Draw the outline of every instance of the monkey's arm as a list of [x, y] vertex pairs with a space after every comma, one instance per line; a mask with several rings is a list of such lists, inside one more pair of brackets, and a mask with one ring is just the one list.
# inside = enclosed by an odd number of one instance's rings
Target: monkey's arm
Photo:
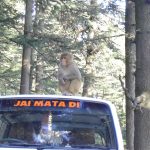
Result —
[[64, 77], [66, 78], [64, 79], [70, 80], [74, 79], [78, 79], [81, 80], [82, 76], [81, 78], [81, 74], [77, 66], [74, 64], [75, 65], [71, 66], [70, 73]]
[[72, 75], [67, 75], [65, 78], [66, 80], [70, 80], [77, 79], [81, 80], [82, 79], [78, 76], [80, 75], [74, 74], [70, 74]]
[[58, 71], [58, 79], [61, 84], [65, 84], [63, 72], [59, 66]]

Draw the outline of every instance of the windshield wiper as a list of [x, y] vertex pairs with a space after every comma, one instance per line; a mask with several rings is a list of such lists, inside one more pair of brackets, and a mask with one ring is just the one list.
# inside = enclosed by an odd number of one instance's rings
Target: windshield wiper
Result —
[[63, 146], [56, 146], [49, 144], [38, 144], [22, 143], [3, 143], [5, 144], [0, 144], [0, 147], [21, 147], [32, 148], [30, 147], [37, 149], [37, 150], [41, 150], [46, 149], [44, 150], [49, 149], [65, 149], [69, 150], [80, 149], [92, 149], [90, 150], [94, 149], [97, 150], [95, 149], [100, 150], [117, 150], [115, 149], [110, 149], [106, 147], [94, 145], [79, 145]]
[[12, 138], [2, 138], [4, 139], [0, 139], [0, 144], [28, 144], [26, 141], [18, 139]]
[[60, 148], [64, 149], [66, 147], [61, 145], [46, 144], [37, 144], [35, 143], [36, 144], [32, 143], [34, 144], [30, 143], [23, 142], [25, 143], [21, 142], [16, 142], [18, 141], [17, 138], [15, 142], [13, 139], [10, 143], [10, 139], [9, 142], [2, 142], [0, 143], [0, 147], [21, 147], [32, 148], [30, 147], [37, 149], [37, 150], [50, 149], [50, 148], [53, 149], [62, 149]]
[[96, 149], [105, 150], [109, 150], [109, 148], [104, 146], [98, 145], [90, 145], [86, 144], [88, 145], [71, 145], [72, 148], [78, 148], [87, 149], [85, 148], [92, 149]]

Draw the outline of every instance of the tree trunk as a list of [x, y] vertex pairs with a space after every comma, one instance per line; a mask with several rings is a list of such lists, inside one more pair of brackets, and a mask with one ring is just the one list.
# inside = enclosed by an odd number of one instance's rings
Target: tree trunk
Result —
[[36, 93], [40, 93], [41, 95], [43, 88], [42, 80], [43, 74], [43, 66], [42, 61], [40, 57], [42, 57], [38, 54], [37, 53], [37, 58], [36, 71], [36, 88], [35, 86], [36, 90], [35, 88], [36, 92]]
[[[94, 93], [89, 93], [92, 83], [93, 85], [92, 78], [94, 75], [95, 77], [94, 72], [94, 68], [92, 66], [93, 61], [94, 63], [94, 59], [93, 57], [95, 48], [92, 42], [87, 42], [87, 49], [86, 60], [85, 75], [84, 79], [83, 88], [82, 96], [91, 96], [93, 95], [90, 95]], [[90, 22], [94, 22], [97, 14], [97, 10], [95, 9], [97, 5], [97, 0], [91, 0], [90, 3], [91, 9], [89, 13], [90, 13]], [[90, 28], [90, 26], [87, 34], [88, 41], [92, 40], [94, 37], [94, 33], [93, 28]]]
[[[36, 70], [36, 82], [35, 91], [36, 93], [40, 93], [41, 94], [43, 90], [43, 81], [42, 83], [43, 75], [43, 62], [41, 57], [42, 57], [40, 53], [38, 52], [41, 51], [42, 51], [42, 47], [40, 48], [40, 44], [39, 47], [40, 49], [37, 51]], [[37, 5], [36, 14], [36, 20], [34, 21], [37, 21], [37, 27], [35, 28], [36, 34], [42, 34], [44, 30], [44, 19], [41, 17], [43, 17], [45, 12], [44, 12], [43, 8], [44, 4], [43, 3], [39, 5], [37, 3], [36, 7]]]
[[[30, 81], [29, 90], [31, 94], [34, 90], [33, 89], [33, 85], [35, 77], [34, 72], [35, 64], [34, 60], [35, 62], [34, 58], [34, 54], [35, 50], [32, 48], [31, 52], [31, 56], [30, 65], [31, 63], [30, 68]], [[34, 31], [33, 32], [34, 34]]]
[[[146, 91], [150, 90], [150, 40], [149, 42], [150, 36], [150, 4], [145, 0], [135, 0], [136, 24], [136, 96], [142, 95], [141, 94], [145, 91]], [[147, 109], [146, 107], [147, 105], [141, 107], [141, 109], [136, 109], [135, 112], [135, 131], [134, 146], [135, 150], [150, 150], [150, 129], [149, 131], [150, 125], [150, 108]], [[150, 103], [150, 100], [149, 97], [147, 103]]]
[[[135, 98], [135, 61], [136, 54], [135, 53], [136, 49], [135, 42], [135, 3], [130, 0], [126, 0], [126, 16], [125, 20], [126, 24], [126, 40], [125, 38], [126, 45], [125, 43], [126, 51], [126, 88], [127, 89], [130, 96], [134, 98]], [[134, 150], [134, 112], [131, 101], [130, 101], [129, 97], [126, 97], [126, 137], [127, 149], [132, 150]]]
[[30, 87], [30, 67], [31, 51], [31, 46], [28, 44], [30, 39], [31, 39], [32, 25], [32, 13], [33, 1], [31, 0], [26, 0], [26, 8], [25, 21], [24, 30], [24, 34], [26, 41], [23, 46], [22, 64], [21, 76], [20, 93], [21, 94], [27, 94], [31, 91], [29, 91]]
[[[42, 51], [42, 47], [39, 42], [38, 45], [38, 49], [36, 50], [37, 49], [32, 49], [31, 57], [31, 61], [30, 78], [30, 91], [34, 92], [35, 93], [41, 93], [43, 90], [43, 81], [42, 83], [43, 75], [43, 62], [41, 57], [42, 57], [40, 53], [38, 52]], [[35, 9], [34, 11], [35, 13], [33, 25], [33, 35], [38, 36], [38, 35], [42, 35], [43, 34], [44, 26], [44, 22], [43, 15], [44, 17], [44, 12], [43, 5], [45, 4], [38, 2], [40, 1], [35, 1]]]

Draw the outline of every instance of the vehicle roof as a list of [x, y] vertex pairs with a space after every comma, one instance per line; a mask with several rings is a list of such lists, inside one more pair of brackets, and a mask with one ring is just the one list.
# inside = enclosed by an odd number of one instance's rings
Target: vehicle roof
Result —
[[56, 95], [39, 95], [35, 94], [37, 95], [27, 94], [23, 94], [21, 95], [12, 95], [0, 96], [0, 99], [8, 99], [13, 98], [11, 99], [20, 98], [28, 99], [31, 98], [41, 98], [46, 99], [51, 98], [62, 99], [60, 98], [64, 99], [79, 100], [94, 102], [103, 103], [110, 105], [112, 105], [112, 103], [110, 101], [104, 100], [97, 98], [86, 97], [78, 96], [70, 96]]

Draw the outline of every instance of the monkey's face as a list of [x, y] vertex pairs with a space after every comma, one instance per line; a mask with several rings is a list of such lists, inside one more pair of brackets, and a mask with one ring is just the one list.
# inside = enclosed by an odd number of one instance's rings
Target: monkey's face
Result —
[[70, 64], [71, 64], [72, 60], [73, 60], [73, 56], [71, 54], [67, 53], [63, 53], [60, 58], [60, 62], [62, 66], [66, 66]]
[[67, 66], [67, 62], [66, 58], [62, 58], [61, 61], [62, 66]]

